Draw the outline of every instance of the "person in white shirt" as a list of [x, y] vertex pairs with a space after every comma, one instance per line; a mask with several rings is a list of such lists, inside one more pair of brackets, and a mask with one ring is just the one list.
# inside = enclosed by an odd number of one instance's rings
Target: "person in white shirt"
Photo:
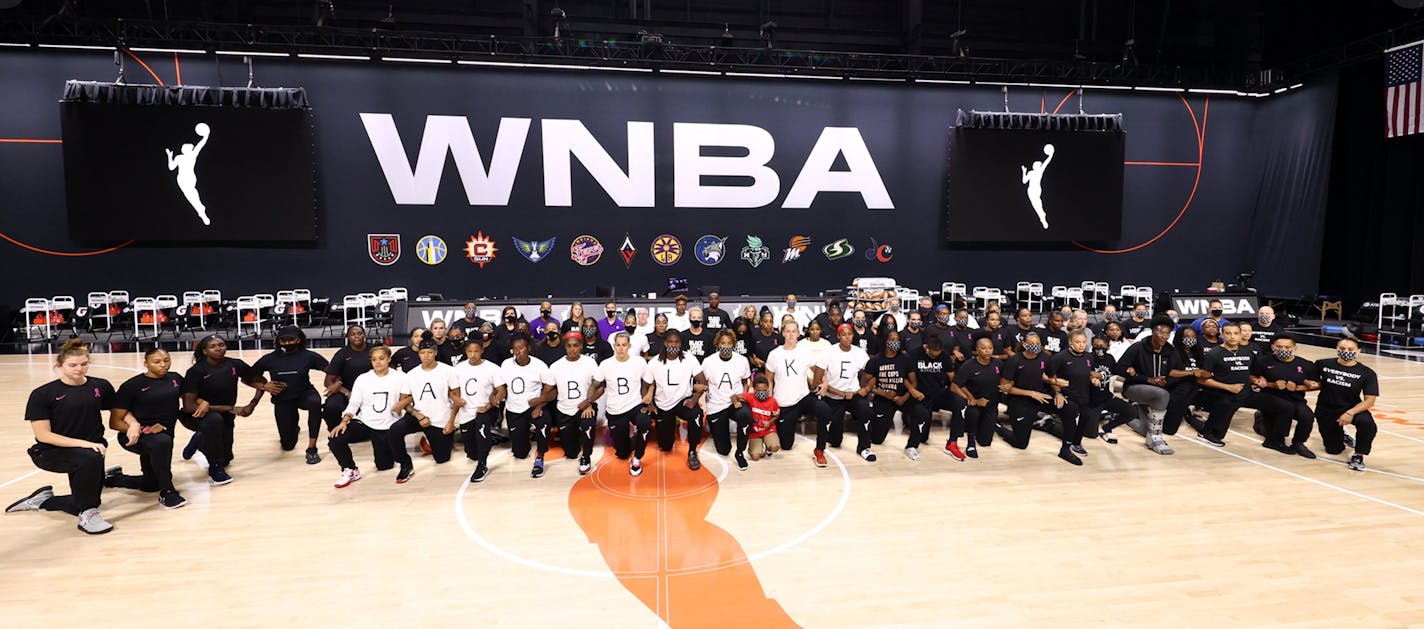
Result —
[[500, 369], [496, 395], [505, 401], [505, 414], [513, 457], [522, 460], [529, 456], [532, 437], [538, 453], [530, 476], [538, 478], [544, 474], [543, 458], [548, 449], [549, 414], [544, 411], [544, 406], [554, 399], [555, 392], [549, 381], [547, 365], [530, 355], [531, 340], [527, 335], [517, 334], [511, 340], [512, 356], [503, 362]]
[[413, 466], [410, 457], [401, 443], [398, 449], [389, 437], [389, 428], [401, 417], [394, 407], [399, 402], [404, 379], [404, 374], [390, 368], [391, 352], [389, 348], [382, 346], [369, 349], [369, 354], [372, 370], [359, 375], [349, 389], [351, 393], [339, 424], [329, 432], [328, 447], [341, 467], [341, 474], [334, 487], [343, 488], [362, 478], [349, 444], [370, 439], [377, 471], [391, 470], [400, 461], [403, 467]]
[[827, 351], [832, 347], [832, 343], [824, 336], [824, 331], [820, 322], [814, 320], [805, 327], [806, 333], [806, 338], [800, 340], [799, 344], [805, 347], [811, 354], [814, 363], [818, 362], [823, 352]]
[[[702, 369], [708, 388], [705, 398], [708, 429], [717, 452], [725, 457], [731, 450], [729, 421], [741, 406], [741, 395], [749, 390], [750, 366], [746, 358], [737, 354], [735, 350], [736, 336], [730, 329], [724, 328], [713, 338], [716, 350], [703, 360]], [[748, 438], [749, 422], [739, 421], [735, 459], [739, 469], [745, 471], [748, 467], [744, 454]]]
[[644, 356], [646, 349], [646, 333], [639, 332], [637, 322], [639, 319], [639, 315], [630, 313], [625, 318], [625, 330], [630, 334], [630, 352], [634, 355], [641, 357]]
[[669, 329], [676, 330], [680, 332], [690, 328], [688, 305], [688, 301], [686, 295], [676, 295], [674, 302], [675, 312], [667, 315]]
[[818, 466], [824, 466], [824, 450], [827, 446], [839, 448], [842, 444], [845, 412], [850, 412], [856, 424], [860, 444], [868, 443], [871, 419], [873, 414], [869, 404], [870, 378], [864, 371], [870, 356], [859, 346], [854, 343], [855, 334], [851, 324], [841, 324], [837, 331], [838, 344], [818, 356], [819, 378], [816, 384], [816, 391], [821, 401], [828, 408], [825, 418], [817, 424], [816, 448], [813, 454]]
[[651, 419], [644, 411], [643, 407], [652, 402], [652, 385], [643, 381], [647, 368], [647, 361], [631, 351], [631, 336], [626, 330], [615, 333], [613, 341], [614, 355], [601, 363], [595, 377], [604, 387], [605, 412], [616, 455], [621, 460], [630, 460], [630, 476], [639, 476], [642, 472], [641, 459], [645, 453], [647, 438], [651, 430]]
[[[654, 331], [654, 325], [647, 308], [636, 308], [636, 326], [629, 328], [632, 332], [634, 338], [645, 338]], [[646, 350], [642, 353], [646, 354]]]
[[781, 309], [777, 309], [774, 314], [774, 320], [779, 322], [782, 321], [784, 316], [789, 315], [793, 318], [798, 325], [798, 329], [804, 329], [812, 319], [812, 315], [808, 309], [798, 306], [797, 297], [793, 294], [787, 294], [785, 302], [785, 307]]
[[[809, 381], [818, 377], [816, 373], [820, 368], [814, 364], [811, 352], [799, 343], [800, 327], [798, 323], [791, 321], [782, 325], [783, 344], [770, 351], [766, 360], [766, 372], [771, 382], [773, 394], [782, 411], [776, 427], [782, 450], [790, 450], [794, 443], [797, 424], [803, 415], [809, 414], [817, 422], [823, 422], [828, 415], [830, 409], [810, 392]], [[817, 459], [817, 465], [823, 465], [821, 459]]]
[[702, 414], [697, 405], [707, 388], [701, 366], [693, 359], [683, 355], [681, 337], [677, 331], [668, 331], [663, 340], [662, 353], [649, 362], [643, 381], [653, 386], [652, 404], [647, 407], [647, 412], [654, 418], [659, 448], [666, 454], [672, 451], [676, 441], [678, 420], [686, 421], [688, 445], [688, 468], [696, 472], [701, 467], [697, 452], [702, 436]]
[[551, 420], [558, 430], [558, 437], [567, 459], [578, 459], [578, 470], [581, 476], [592, 471], [593, 432], [596, 426], [597, 407], [596, 402], [604, 393], [604, 385], [596, 380], [597, 365], [593, 359], [582, 355], [585, 339], [580, 331], [569, 331], [564, 337], [566, 356], [551, 363], [548, 368], [549, 378], [545, 382], [554, 386], [556, 397]]
[[488, 475], [487, 459], [492, 443], [492, 430], [497, 421], [497, 408], [501, 401], [497, 388], [500, 368], [483, 357], [484, 348], [482, 343], [476, 341], [465, 343], [464, 352], [466, 359], [455, 366], [456, 375], [465, 404], [457, 413], [456, 420], [465, 445], [466, 456], [477, 464], [470, 478], [471, 482], [482, 482]]
[[[390, 436], [393, 446], [404, 452], [404, 437], [411, 433], [422, 432], [429, 443], [435, 463], [442, 464], [450, 460], [452, 450], [456, 411], [465, 404], [461, 397], [453, 366], [438, 361], [438, 344], [430, 339], [423, 339], [419, 346], [420, 365], [407, 373], [401, 391], [401, 398], [395, 410], [412, 410], [390, 427]], [[403, 485], [414, 474], [413, 467], [403, 464], [395, 481]]]

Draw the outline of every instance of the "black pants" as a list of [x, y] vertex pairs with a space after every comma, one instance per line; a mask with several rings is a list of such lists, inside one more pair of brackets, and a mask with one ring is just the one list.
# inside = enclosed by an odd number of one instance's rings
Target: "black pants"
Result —
[[[545, 408], [545, 413], [552, 415], [551, 420], [557, 428], [559, 441], [564, 451], [565, 459], [573, 459], [582, 456], [591, 456], [593, 447], [593, 434], [596, 423], [596, 417], [586, 419], [580, 418], [581, 412], [570, 415], [565, 414], [554, 407], [550, 406]], [[590, 407], [596, 415], [597, 409], [596, 405]]]
[[[1322, 440], [1327, 453], [1334, 455], [1344, 451], [1344, 428], [1337, 423], [1339, 418], [1348, 408], [1317, 407], [1315, 414], [1319, 425]], [[1363, 411], [1354, 415], [1351, 423], [1356, 429], [1355, 438], [1356, 444], [1354, 448], [1355, 453], [1362, 455], [1370, 455], [1372, 443], [1378, 432], [1377, 425], [1370, 411]]]
[[[744, 428], [746, 423], [741, 418], [740, 409], [729, 406], [717, 412], [707, 415], [707, 430], [717, 452], [724, 456], [730, 453], [732, 448], [731, 429], [730, 423], [736, 421], [738, 434], [739, 452], [744, 450], [745, 446]], [[746, 416], [750, 417], [749, 411]]]
[[827, 446], [838, 447], [842, 444], [846, 412], [850, 413], [855, 423], [858, 437], [858, 450], [868, 447], [871, 411], [867, 398], [863, 396], [853, 396], [847, 399], [839, 399], [822, 397], [819, 402], [825, 406], [826, 411], [821, 420], [817, 422], [817, 431], [816, 450], [824, 450]]
[[782, 450], [791, 450], [795, 440], [797, 425], [803, 415], [809, 414], [814, 421], [821, 422], [828, 413], [827, 406], [815, 396], [808, 393], [795, 403], [781, 407], [781, 414], [776, 423], [777, 432]]
[[44, 502], [40, 508], [49, 511], [62, 511], [74, 515], [99, 506], [104, 474], [104, 456], [88, 448], [58, 447], [46, 444], [35, 444], [28, 449], [28, 453], [38, 469], [68, 475], [72, 495], [55, 495]]
[[926, 395], [925, 399], [919, 402], [931, 413], [931, 420], [933, 412], [943, 410], [951, 413], [951, 425], [957, 415], [962, 420], [963, 413], [967, 406], [967, 401], [949, 389], [945, 388]]
[[1079, 426], [1082, 435], [1087, 438], [1096, 438], [1099, 433], [1099, 425], [1104, 416], [1110, 413], [1117, 417], [1100, 427], [1102, 432], [1109, 432], [1119, 426], [1125, 424], [1137, 415], [1137, 410], [1128, 402], [1116, 397], [1109, 397], [1097, 405], [1091, 405], [1081, 410]]
[[738, 454], [745, 452], [749, 441], [749, 433], [755, 422], [750, 406], [744, 404], [741, 408], [736, 409], [733, 414], [733, 418], [737, 425], [736, 450]]
[[1233, 416], [1253, 396], [1248, 384], [1239, 394], [1233, 394], [1224, 390], [1208, 388], [1203, 388], [1196, 400], [1197, 407], [1207, 410], [1206, 431], [1207, 435], [1219, 439], [1224, 439], [1231, 426]]
[[229, 466], [233, 456], [232, 450], [236, 414], [211, 411], [199, 419], [187, 415], [180, 417], [181, 423], [190, 430], [201, 435], [200, 450], [208, 461], [210, 469], [214, 467], [221, 469]]
[[677, 433], [677, 420], [680, 419], [687, 423], [687, 437], [689, 445], [689, 451], [695, 451], [702, 438], [702, 415], [701, 410], [695, 407], [689, 409], [684, 402], [680, 401], [670, 409], [663, 409], [655, 407], [654, 420], [659, 449], [665, 452], [669, 452], [673, 449]]
[[493, 428], [497, 421], [497, 416], [493, 410], [476, 414], [474, 419], [459, 425], [458, 429], [463, 441], [467, 458], [480, 464], [486, 464], [493, 441]]
[[357, 468], [350, 446], [351, 443], [369, 440], [372, 446], [376, 469], [380, 471], [392, 469], [397, 458], [393, 447], [398, 449], [403, 455], [403, 465], [408, 468], [411, 464], [409, 455], [404, 453], [404, 442], [394, 445], [389, 430], [374, 430], [358, 420], [352, 420], [342, 434], [328, 439], [328, 447], [342, 468]]
[[[1082, 439], [1084, 434], [1083, 423], [1082, 406], [1069, 398], [1062, 409], [1058, 408], [1049, 403], [1045, 405], [1054, 416], [1044, 423], [1043, 428], [1046, 432], [1068, 444], [1081, 446]], [[1077, 418], [1072, 418], [1071, 414], [1076, 414]]]
[[1031, 430], [1039, 412], [1049, 413], [1059, 418], [1061, 423], [1061, 437], [1065, 443], [1081, 443], [1081, 433], [1078, 428], [1079, 407], [1071, 400], [1066, 399], [1063, 408], [1056, 407], [1052, 402], [1040, 403], [1029, 398], [1021, 396], [1013, 396], [1008, 403], [1008, 411], [1011, 423], [1011, 433], [1005, 436], [1006, 441], [1014, 448], [1025, 449], [1030, 442]]
[[967, 434], [972, 443], [977, 441], [978, 445], [987, 447], [992, 444], [999, 415], [998, 400], [990, 400], [986, 406], [970, 406], [966, 404], [962, 419], [952, 416], [949, 442], [957, 441], [960, 436]]
[[405, 446], [405, 436], [413, 433], [421, 432], [428, 442], [431, 448], [431, 453], [436, 463], [441, 464], [450, 461], [453, 448], [453, 437], [444, 433], [442, 427], [432, 422], [430, 426], [422, 428], [413, 414], [407, 414], [392, 425], [389, 431], [389, 443], [397, 462], [403, 470], [413, 465]]
[[111, 486], [120, 488], [133, 489], [149, 492], [174, 489], [172, 477], [172, 463], [173, 444], [172, 431], [169, 429], [155, 434], [141, 434], [136, 444], [130, 445], [126, 443], [127, 435], [120, 433], [116, 439], [123, 449], [139, 455], [142, 475], [120, 475], [113, 478]]
[[[907, 398], [904, 404], [895, 404], [894, 400], [872, 395], [869, 400], [868, 408], [871, 412], [870, 432], [871, 440], [876, 444], [883, 443], [893, 425], [893, 416], [896, 411], [901, 412], [903, 422], [909, 433], [906, 447], [910, 448], [928, 442], [930, 409], [912, 398]], [[861, 450], [870, 446], [861, 442], [856, 449]]]
[[641, 459], [645, 454], [647, 439], [651, 431], [651, 420], [643, 410], [641, 406], [637, 406], [625, 412], [617, 414], [607, 414], [608, 427], [613, 440], [616, 456], [620, 459], [626, 460], [631, 456]]
[[[294, 449], [300, 436], [300, 411], [307, 410], [309, 433], [313, 439], [317, 438], [322, 426], [322, 403], [318, 393], [313, 389], [300, 394], [295, 400], [274, 401], [274, 413], [282, 449], [288, 451]], [[328, 423], [328, 429], [333, 428], [339, 421], [339, 416], [336, 423]]]
[[1163, 433], [1167, 435], [1175, 435], [1186, 415], [1189, 411], [1189, 407], [1202, 388], [1195, 381], [1182, 381], [1175, 383], [1169, 384], [1167, 388], [1170, 397], [1163, 423]]
[[[337, 391], [327, 398], [323, 404], [321, 410], [322, 417], [329, 429], [333, 428], [340, 423], [343, 413], [349, 402], [349, 397]], [[349, 441], [349, 443], [354, 443], [369, 438], [363, 434], [360, 438]]]
[[544, 409], [539, 418], [532, 418], [532, 409], [521, 412], [506, 411], [506, 418], [513, 457], [524, 460], [530, 454], [531, 439], [536, 447], [537, 456], [542, 458], [548, 449], [550, 418], [550, 412]]
[[1287, 436], [1291, 436], [1291, 422], [1295, 421], [1296, 425], [1291, 444], [1300, 444], [1308, 440], [1315, 422], [1314, 414], [1304, 399], [1263, 392], [1251, 396], [1246, 405], [1261, 410], [1267, 422], [1266, 442], [1271, 443], [1284, 443]]

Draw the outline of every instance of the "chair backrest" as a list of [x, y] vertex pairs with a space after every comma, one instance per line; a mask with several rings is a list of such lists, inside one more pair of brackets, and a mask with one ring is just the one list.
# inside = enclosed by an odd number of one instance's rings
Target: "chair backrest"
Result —
[[305, 302], [309, 303], [312, 299], [312, 295], [310, 289], [294, 289], [293, 292], [295, 297], [298, 302]]
[[409, 297], [408, 290], [404, 287], [391, 287], [392, 294], [393, 294], [397, 301], [406, 301]]
[[102, 292], [91, 292], [87, 294], [86, 299], [87, 303], [90, 308], [99, 308], [110, 303], [108, 293]]
[[377, 293], [377, 297], [379, 301], [384, 302], [395, 301], [394, 293], [391, 289], [387, 288], [385, 289], [380, 289]]
[[362, 300], [364, 305], [371, 306], [375, 306], [379, 304], [379, 299], [375, 293], [359, 293], [358, 295]]
[[1020, 281], [1016, 283], [1016, 291], [1028, 291], [1031, 286], [1031, 282], [1025, 281]]
[[347, 295], [343, 297], [342, 304], [344, 308], [361, 308], [364, 304], [362, 298], [358, 295]]
[[272, 307], [276, 304], [275, 296], [271, 294], [257, 294], [253, 296], [258, 302], [261, 307]]
[[1137, 287], [1135, 285], [1127, 284], [1120, 285], [1119, 296], [1123, 298], [1132, 297], [1136, 296]]
[[236, 301], [237, 308], [241, 310], [254, 310], [261, 307], [261, 301], [255, 296], [239, 296]]
[[182, 305], [189, 306], [203, 303], [203, 296], [201, 292], [195, 291], [186, 291], [182, 293]]
[[132, 308], [137, 311], [148, 310], [154, 310], [157, 306], [157, 299], [150, 297], [140, 297], [132, 300]]
[[221, 302], [222, 298], [221, 291], [213, 289], [209, 289], [202, 291], [204, 301], [211, 302]]
[[111, 304], [128, 304], [130, 297], [128, 292], [123, 290], [115, 290], [109, 292], [109, 299]]
[[275, 299], [276, 303], [294, 303], [296, 300], [295, 292], [291, 290], [279, 290], [276, 294]]
[[173, 295], [160, 295], [155, 298], [158, 308], [176, 308], [179, 304], [178, 296]]
[[76, 306], [76, 299], [72, 296], [54, 296], [51, 301], [51, 307], [55, 310], [73, 310]]
[[26, 298], [24, 309], [27, 312], [45, 312], [49, 310], [49, 301], [44, 298]]
[[1051, 288], [1051, 295], [1055, 298], [1062, 298], [1067, 296], [1067, 287], [1060, 285], [1056, 285]]
[[1381, 306], [1388, 305], [1394, 305], [1398, 301], [1396, 293], [1381, 293], [1379, 300]]
[[1111, 294], [1109, 286], [1107, 282], [1097, 282], [1095, 286], [1096, 290], [1104, 295], [1109, 295]]

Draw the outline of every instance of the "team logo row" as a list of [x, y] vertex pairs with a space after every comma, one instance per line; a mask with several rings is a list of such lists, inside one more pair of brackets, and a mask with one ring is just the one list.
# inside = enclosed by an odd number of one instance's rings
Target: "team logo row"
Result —
[[[729, 250], [726, 236], [704, 235], [693, 243], [691, 256], [704, 266], [715, 266], [726, 260]], [[377, 265], [390, 266], [401, 257], [401, 237], [397, 234], [368, 234], [369, 257]], [[647, 253], [657, 265], [671, 266], [679, 262], [685, 255], [684, 245], [675, 235], [663, 234], [654, 238]], [[573, 239], [569, 246], [569, 259], [581, 266], [592, 266], [603, 258], [607, 248], [592, 235], [582, 235]], [[493, 260], [501, 250], [493, 239], [479, 231], [464, 242], [463, 253], [468, 260], [482, 268]], [[435, 235], [424, 235], [416, 242], [415, 255], [425, 265], [438, 265], [446, 260], [449, 250], [445, 240]], [[513, 249], [531, 263], [541, 263], [554, 252], [558, 238], [543, 240], [525, 240], [513, 237]], [[746, 235], [744, 246], [740, 247], [739, 258], [755, 268], [773, 258], [773, 250], [757, 235]], [[828, 260], [834, 261], [852, 257], [858, 250], [847, 238], [841, 238], [819, 247], [821, 254]], [[813, 249], [812, 238], [797, 234], [782, 251], [781, 260], [783, 264], [798, 260]], [[894, 253], [892, 245], [879, 243], [873, 237], [861, 253], [867, 260], [884, 263], [892, 261]], [[626, 233], [617, 251], [625, 266], [630, 268], [639, 250]], [[729, 246], [734, 249], [738, 243]]]

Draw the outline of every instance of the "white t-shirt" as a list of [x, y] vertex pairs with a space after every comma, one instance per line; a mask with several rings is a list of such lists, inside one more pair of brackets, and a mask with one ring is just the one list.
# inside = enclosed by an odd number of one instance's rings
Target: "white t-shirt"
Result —
[[414, 408], [427, 417], [432, 425], [443, 427], [451, 418], [452, 408], [448, 392], [453, 389], [458, 390], [460, 386], [454, 367], [443, 363], [436, 363], [433, 369], [427, 370], [422, 366], [414, 368], [406, 376], [401, 393], [411, 395], [414, 400]]
[[569, 361], [566, 357], [555, 361], [548, 368], [549, 378], [546, 382], [555, 386], [557, 395], [556, 408], [565, 415], [575, 415], [578, 411], [578, 407], [591, 393], [598, 366], [591, 357], [581, 355], [576, 361]]
[[648, 349], [647, 334], [652, 332], [652, 327], [649, 325], [644, 333], [645, 328], [641, 327], [636, 328], [629, 332], [630, 354], [641, 357]]
[[666, 314], [668, 322], [668, 329], [683, 331], [690, 329], [690, 316], [686, 314], [679, 315], [674, 312]]
[[376, 430], [386, 430], [402, 416], [391, 410], [399, 400], [405, 378], [404, 374], [395, 369], [390, 369], [384, 377], [378, 375], [372, 370], [358, 376], [350, 389], [351, 393], [347, 407], [343, 412], [358, 419], [369, 428]]
[[498, 383], [500, 368], [491, 361], [485, 359], [478, 365], [472, 365], [467, 358], [455, 366], [457, 380], [460, 384], [461, 394], [466, 404], [457, 413], [457, 422], [462, 424], [474, 420], [480, 407], [487, 405]]
[[784, 308], [776, 309], [773, 313], [773, 319], [775, 328], [780, 332], [783, 320], [785, 315], [790, 314], [800, 327], [800, 330], [804, 335], [805, 329], [813, 318], [813, 316], [808, 309], [799, 305], [794, 311]]
[[696, 375], [702, 372], [701, 366], [692, 358], [684, 357], [666, 363], [660, 355], [649, 362], [643, 381], [654, 385], [654, 403], [660, 410], [670, 410], [676, 405], [692, 395], [693, 381]]
[[620, 362], [616, 357], [605, 359], [599, 366], [595, 379], [605, 383], [605, 413], [610, 415], [625, 413], [641, 404], [642, 400], [642, 390], [641, 386], [648, 362], [640, 356], [634, 355], [631, 351], [628, 360]]
[[818, 366], [825, 370], [825, 378], [828, 385], [832, 388], [842, 391], [855, 391], [861, 388], [859, 376], [864, 369], [869, 357], [865, 351], [857, 345], [852, 344], [848, 351], [844, 350], [838, 344], [818, 357]]
[[799, 342], [794, 349], [789, 349], [784, 345], [777, 347], [770, 352], [766, 361], [767, 370], [774, 375], [774, 397], [782, 407], [796, 404], [809, 393], [809, 379], [813, 365], [810, 350]]
[[708, 388], [705, 399], [706, 411], [709, 415], [722, 411], [731, 405], [732, 397], [744, 393], [746, 385], [745, 381], [751, 377], [749, 363], [745, 357], [735, 354], [728, 360], [724, 360], [716, 352], [704, 359], [702, 369], [707, 381]]
[[537, 358], [530, 356], [528, 365], [520, 366], [514, 357], [506, 359], [500, 367], [497, 384], [506, 387], [505, 411], [520, 413], [530, 410], [529, 400], [541, 396], [544, 384], [551, 384], [547, 366]]
[[828, 350], [832, 347], [832, 343], [824, 337], [818, 341], [812, 341], [809, 339], [800, 339], [798, 346], [805, 346], [810, 353], [812, 364], [819, 365], [820, 357]]

